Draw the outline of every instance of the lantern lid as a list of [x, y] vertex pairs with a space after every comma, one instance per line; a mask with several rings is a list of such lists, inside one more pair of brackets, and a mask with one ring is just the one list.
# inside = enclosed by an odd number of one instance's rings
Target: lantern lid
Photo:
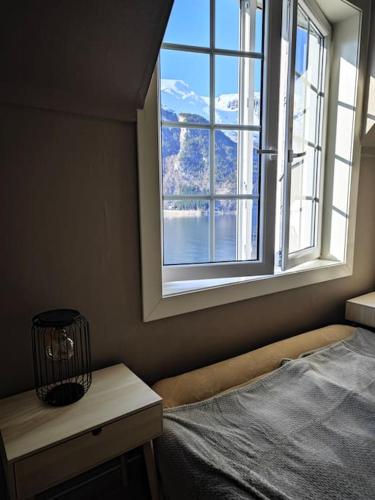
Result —
[[32, 321], [34, 326], [45, 328], [50, 327], [57, 327], [57, 328], [71, 325], [80, 315], [79, 311], [72, 309], [57, 309], [43, 312], [33, 317]]

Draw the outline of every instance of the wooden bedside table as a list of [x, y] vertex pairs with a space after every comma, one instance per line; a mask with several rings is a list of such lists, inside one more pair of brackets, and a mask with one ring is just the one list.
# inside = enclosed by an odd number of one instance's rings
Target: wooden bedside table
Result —
[[144, 454], [152, 499], [158, 499], [158, 486], [151, 440], [162, 434], [162, 399], [122, 363], [104, 369], [93, 372], [92, 384], [86, 395], [80, 400], [72, 405], [61, 407], [47, 406], [39, 400], [33, 390], [0, 400], [0, 423], [2, 460], [7, 478], [10, 499], [25, 499], [73, 477], [136, 447], [143, 445]]
[[345, 317], [346, 319], [362, 325], [371, 327], [375, 329], [375, 291], [370, 293], [356, 297], [347, 301], [346, 304], [346, 310]]

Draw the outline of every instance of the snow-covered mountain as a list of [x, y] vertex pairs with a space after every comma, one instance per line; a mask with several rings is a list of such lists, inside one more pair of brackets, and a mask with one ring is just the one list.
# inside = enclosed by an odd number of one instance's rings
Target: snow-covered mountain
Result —
[[[163, 195], [176, 195], [207, 194], [210, 189], [209, 142], [210, 138], [207, 130], [200, 128], [163, 127], [161, 137], [161, 149], [163, 184]], [[214, 143], [215, 151], [215, 185], [217, 192], [225, 194], [237, 192], [237, 165], [238, 161], [237, 148], [237, 140], [229, 136], [228, 131], [216, 130]], [[182, 119], [188, 118], [191, 123], [208, 123], [201, 115], [191, 114], [179, 116], [171, 110], [161, 109], [161, 120], [175, 122]], [[255, 140], [252, 145], [253, 149], [253, 191], [257, 190], [259, 162], [257, 151], [258, 144]], [[232, 200], [216, 200], [215, 210], [233, 210]], [[183, 201], [169, 202], [170, 208], [191, 208], [192, 199]]]
[[[165, 79], [161, 79], [161, 85], [160, 89], [161, 99], [161, 106], [165, 109], [173, 110], [176, 114], [183, 113], [190, 113], [202, 116], [206, 119], [209, 119], [209, 97], [205, 96], [201, 96], [194, 92], [188, 84], [182, 80]], [[236, 124], [238, 121], [238, 94], [225, 94], [215, 97], [216, 122], [226, 124]], [[253, 124], [259, 124], [260, 102], [260, 96], [257, 91], [254, 95], [254, 119]]]
[[209, 109], [208, 104], [205, 99], [197, 94], [182, 80], [162, 79], [160, 88], [161, 102], [162, 107], [173, 111], [177, 114], [182, 113], [190, 113], [200, 115], [207, 119], [209, 118]]

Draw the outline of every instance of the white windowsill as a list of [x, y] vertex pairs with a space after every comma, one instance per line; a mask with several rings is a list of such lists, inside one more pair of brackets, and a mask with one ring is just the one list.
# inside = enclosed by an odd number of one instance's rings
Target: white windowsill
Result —
[[330, 260], [317, 259], [303, 264], [283, 272], [280, 268], [275, 268], [275, 275], [251, 276], [207, 279], [197, 280], [193, 280], [175, 281], [163, 283], [163, 298], [175, 295], [198, 292], [204, 290], [208, 290], [213, 288], [251, 282], [255, 282], [261, 280], [273, 280], [282, 276], [291, 275], [315, 269], [331, 268], [333, 266], [342, 266], [344, 263]]
[[274, 275], [266, 276], [190, 281], [168, 283], [163, 285], [163, 293], [145, 313], [144, 318], [146, 322], [195, 311], [226, 304], [292, 289], [349, 276], [353, 273], [351, 264], [327, 260], [317, 260], [294, 268], [285, 272], [279, 272]]

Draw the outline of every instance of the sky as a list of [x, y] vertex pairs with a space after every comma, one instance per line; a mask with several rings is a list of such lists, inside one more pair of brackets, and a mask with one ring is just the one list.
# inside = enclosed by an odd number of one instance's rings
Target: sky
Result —
[[[209, 47], [210, 22], [209, 17], [209, 0], [175, 0], [171, 15], [164, 38], [164, 42]], [[202, 96], [209, 96], [209, 56], [206, 54], [179, 52], [168, 50], [161, 50], [161, 78], [183, 80], [198, 94]], [[239, 0], [216, 0], [215, 43], [218, 48], [239, 50]], [[227, 56], [217, 56], [215, 63], [215, 95], [238, 93], [238, 58]], [[262, 12], [258, 9], [256, 17], [256, 31], [254, 51], [261, 51], [262, 27]], [[259, 92], [261, 81], [261, 67], [260, 60], [254, 60], [254, 90]]]

